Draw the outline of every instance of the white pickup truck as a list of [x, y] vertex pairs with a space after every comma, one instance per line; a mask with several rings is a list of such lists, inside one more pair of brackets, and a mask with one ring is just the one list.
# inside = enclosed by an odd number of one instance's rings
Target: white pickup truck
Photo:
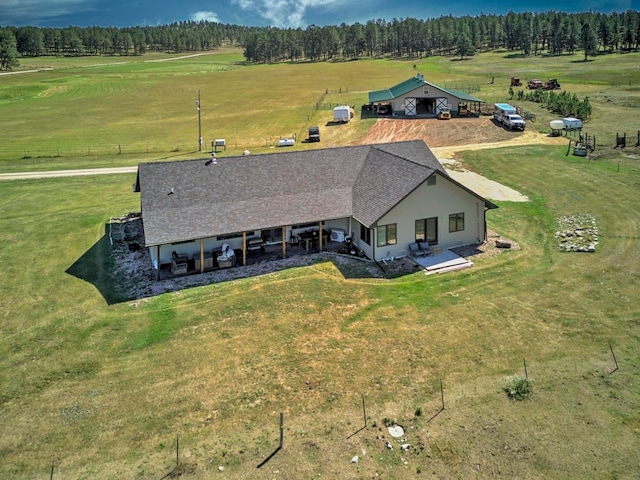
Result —
[[526, 122], [520, 115], [516, 114], [506, 114], [502, 116], [502, 122], [505, 127], [511, 130], [519, 130], [524, 131], [526, 126]]

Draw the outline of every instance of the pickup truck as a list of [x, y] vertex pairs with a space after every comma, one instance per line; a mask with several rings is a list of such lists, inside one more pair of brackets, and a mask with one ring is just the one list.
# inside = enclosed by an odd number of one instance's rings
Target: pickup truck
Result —
[[520, 115], [514, 114], [507, 114], [502, 116], [502, 124], [507, 128], [511, 130], [519, 130], [524, 131], [526, 126], [524, 119]]

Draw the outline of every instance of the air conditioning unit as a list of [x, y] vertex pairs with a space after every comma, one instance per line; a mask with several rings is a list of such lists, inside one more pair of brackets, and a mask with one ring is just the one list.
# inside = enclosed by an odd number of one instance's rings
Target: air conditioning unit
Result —
[[345, 230], [341, 229], [331, 229], [331, 241], [334, 242], [344, 242], [345, 236]]

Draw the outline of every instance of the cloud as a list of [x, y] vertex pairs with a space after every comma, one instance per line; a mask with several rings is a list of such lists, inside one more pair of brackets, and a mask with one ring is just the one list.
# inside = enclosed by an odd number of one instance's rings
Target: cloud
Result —
[[266, 19], [274, 26], [284, 28], [290, 27], [294, 28], [306, 26], [305, 14], [308, 9], [320, 8], [333, 8], [347, 5], [354, 2], [354, 0], [232, 0], [232, 2], [238, 5], [241, 9], [253, 12]]
[[197, 22], [204, 21], [219, 23], [220, 21], [217, 14], [213, 12], [207, 11], [198, 11], [191, 15], [190, 19]]
[[74, 13], [85, 10], [92, 10], [95, 0], [0, 0], [0, 9], [5, 19], [11, 21], [15, 19], [23, 20], [28, 19], [35, 20], [55, 17]]

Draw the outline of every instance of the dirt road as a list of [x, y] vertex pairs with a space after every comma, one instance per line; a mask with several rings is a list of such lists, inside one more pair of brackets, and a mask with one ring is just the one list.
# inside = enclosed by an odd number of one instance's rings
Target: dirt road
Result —
[[131, 167], [98, 168], [92, 169], [64, 170], [55, 171], [25, 172], [0, 174], [0, 180], [36, 179], [43, 178], [66, 177], [75, 176], [98, 175], [132, 173], [137, 172], [137, 166]]

